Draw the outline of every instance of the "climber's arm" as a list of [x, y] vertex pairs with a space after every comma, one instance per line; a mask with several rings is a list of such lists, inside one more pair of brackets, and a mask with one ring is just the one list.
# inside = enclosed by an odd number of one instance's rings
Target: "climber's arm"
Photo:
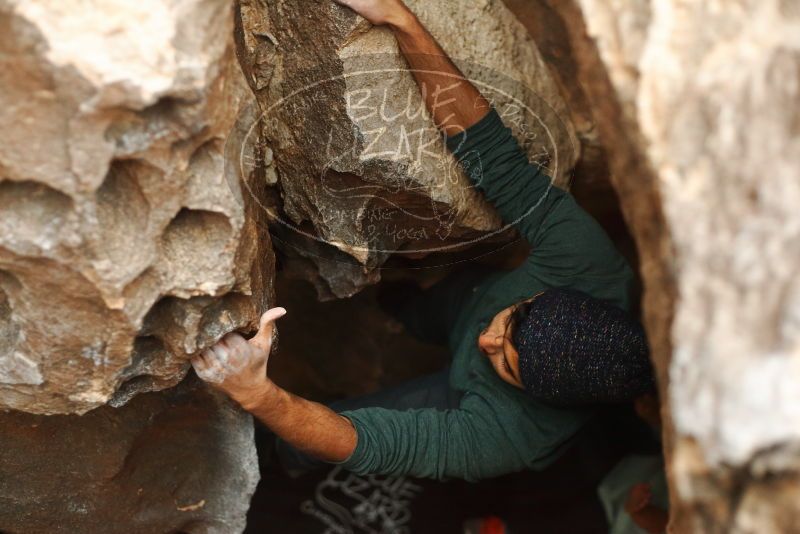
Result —
[[473, 85], [463, 75], [446, 54], [437, 42], [416, 17], [400, 0], [335, 0], [340, 4], [348, 6], [374, 24], [385, 25], [391, 28], [419, 86], [428, 109], [438, 127], [448, 135], [453, 135], [478, 122], [490, 109], [490, 104]]
[[482, 391], [466, 393], [457, 409], [440, 410], [431, 408], [398, 410], [371, 407], [343, 412], [353, 423], [358, 434], [356, 451], [341, 466], [358, 474], [408, 475], [421, 478], [479, 480], [526, 469], [541, 469], [551, 464], [563, 451], [566, 445], [591, 415], [591, 411], [559, 409], [541, 405], [529, 405], [518, 402], [523, 393], [516, 390], [498, 397], [495, 383]]
[[192, 363], [199, 377], [225, 393], [260, 420], [282, 439], [296, 448], [325, 461], [335, 462], [347, 460], [355, 449], [357, 436], [354, 428], [350, 421], [320, 404], [300, 398], [285, 391], [273, 383], [267, 376], [267, 364], [272, 343], [273, 321], [286, 313], [281, 307], [266, 311], [262, 318], [259, 332], [251, 339], [247, 341], [236, 333], [230, 333], [215, 345], [192, 358]]
[[340, 462], [349, 458], [355, 449], [357, 437], [355, 429], [348, 419], [339, 415], [324, 405], [298, 397], [280, 388], [268, 380], [259, 394], [247, 401], [241, 403], [242, 407], [251, 413], [283, 440], [299, 450], [327, 462]]
[[533, 245], [544, 215], [552, 204], [564, 196], [562, 191], [551, 191], [551, 179], [537, 166], [531, 164], [495, 111], [472, 83], [466, 80], [433, 37], [410, 10], [399, 0], [336, 0], [340, 4], [347, 5], [373, 23], [386, 25], [392, 29], [401, 49], [413, 72], [434, 121], [447, 134], [447, 145], [461, 163], [473, 183], [497, 209], [506, 222], [517, 226], [525, 238]]
[[540, 282], [549, 287], [570, 287], [611, 302], [624, 309], [629, 309], [633, 278], [632, 271], [599, 224], [577, 204], [572, 195], [552, 185], [551, 178], [537, 165], [530, 163], [514, 137], [495, 110], [491, 110], [486, 116], [463, 132], [447, 138], [446, 143], [474, 185], [497, 210], [505, 222], [515, 226], [533, 248], [523, 268]]
[[[462, 166], [476, 188], [482, 191], [507, 224], [514, 225], [533, 248], [525, 268], [541, 282], [553, 287], [573, 287], [584, 290], [597, 286], [597, 280], [605, 280], [603, 287], [617, 288], [628, 283], [632, 276], [629, 268], [600, 226], [579, 207], [570, 194], [552, 186], [552, 180], [540, 166], [531, 163], [497, 113], [470, 82], [466, 80], [430, 34], [400, 0], [335, 0], [349, 6], [375, 24], [384, 24], [391, 27], [419, 85], [434, 120], [447, 135], [447, 145]], [[625, 307], [626, 298], [615, 295], [598, 295]]]
[[[389, 23], [420, 87], [427, 105], [437, 124], [447, 135], [446, 143], [474, 185], [497, 210], [505, 222], [516, 227], [533, 248], [524, 268], [542, 282], [551, 287], [572, 287], [586, 291], [593, 288], [592, 294], [627, 309], [633, 277], [632, 272], [607, 235], [595, 220], [581, 208], [570, 194], [553, 186], [552, 179], [539, 165], [532, 164], [500, 116], [461, 73], [418, 19], [403, 6], [394, 22]], [[388, 0], [358, 0], [364, 3], [401, 3]], [[604, 288], [605, 294], [597, 293], [597, 286]]]

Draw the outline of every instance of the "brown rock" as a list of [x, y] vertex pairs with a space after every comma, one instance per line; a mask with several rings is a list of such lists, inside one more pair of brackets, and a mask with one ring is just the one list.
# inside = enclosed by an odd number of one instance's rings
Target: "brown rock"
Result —
[[[252, 133], [263, 136], [270, 148], [283, 203], [273, 215], [277, 224], [289, 227], [295, 236], [303, 234], [293, 246], [318, 264], [317, 275], [325, 279], [327, 296], [347, 297], [377, 279], [376, 270], [391, 253], [414, 255], [447, 250], [468, 239], [482, 239], [501, 226], [497, 216], [472, 187], [444, 146], [432, 120], [428, 117], [418, 89], [389, 29], [372, 27], [349, 10], [328, 1], [314, 7], [314, 17], [307, 17], [308, 4], [298, 0], [269, 2], [239, 1], [241, 20], [238, 42], [243, 69], [264, 113]], [[525, 29], [499, 0], [459, 1], [444, 2], [407, 2], [469, 78], [474, 79], [515, 131], [532, 158], [542, 161], [564, 187], [578, 154], [575, 135], [560, 93]], [[316, 260], [318, 245], [305, 246], [302, 239], [315, 239], [348, 255], [351, 260], [338, 269]]]
[[244, 530], [246, 512], [258, 479], [258, 469], [251, 417], [222, 396], [212, 393], [193, 378], [168, 391], [140, 395], [122, 408], [103, 407], [82, 416], [69, 415], [45, 416], [14, 412], [0, 414], [0, 433], [3, 445], [0, 449], [0, 531], [29, 533], [163, 534], [168, 532], [228, 534]]

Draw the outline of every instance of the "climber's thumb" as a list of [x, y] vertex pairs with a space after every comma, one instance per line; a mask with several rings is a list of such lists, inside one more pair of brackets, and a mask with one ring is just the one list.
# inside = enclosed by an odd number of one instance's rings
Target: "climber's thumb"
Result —
[[248, 341], [252, 345], [266, 352], [270, 352], [272, 341], [272, 337], [274, 329], [274, 321], [281, 317], [287, 313], [286, 309], [280, 307], [267, 310], [261, 317], [259, 329], [255, 336]]

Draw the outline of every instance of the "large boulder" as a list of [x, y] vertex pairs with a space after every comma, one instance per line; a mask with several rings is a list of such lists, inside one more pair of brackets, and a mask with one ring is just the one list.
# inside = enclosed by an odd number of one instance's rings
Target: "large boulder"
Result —
[[0, 407], [36, 413], [81, 413], [111, 401], [120, 405], [137, 392], [174, 386], [186, 374], [188, 356], [233, 329], [253, 326], [271, 291], [272, 250], [250, 195], [241, 195], [239, 176], [224, 176], [225, 142], [239, 112], [252, 97], [233, 54], [233, 9], [229, 1], [109, 0], [88, 7], [79, 1], [12, 0], [0, 3], [0, 267]]
[[665, 215], [675, 252], [674, 263], [678, 294], [673, 325], [669, 401], [675, 426], [674, 482], [699, 531], [788, 532], [800, 526], [800, 334], [800, 40], [800, 8], [796, 2], [776, 0], [742, 2], [723, 9], [675, 0], [654, 2], [639, 67], [641, 71], [635, 104], [650, 161], [659, 177]]
[[800, 524], [800, 326], [800, 285], [797, 272], [800, 261], [800, 118], [800, 10], [795, 3], [780, 0], [710, 3], [684, 1], [540, 0], [534, 3], [557, 15], [566, 30], [575, 71], [569, 84], [583, 91], [594, 116], [626, 217], [638, 244], [645, 286], [644, 313], [664, 401], [665, 441], [670, 477], [673, 527], [676, 532], [790, 532]]
[[193, 380], [167, 391], [140, 395], [122, 408], [103, 407], [82, 416], [70, 415], [44, 416], [15, 412], [0, 414], [0, 433], [3, 445], [0, 449], [0, 531], [26, 533], [162, 534], [172, 532], [191, 534], [231, 534], [244, 530], [247, 509], [259, 477], [251, 417], [222, 395], [214, 394]]
[[[460, 243], [494, 237], [502, 226], [495, 212], [472, 187], [446, 148], [424, 106], [421, 95], [389, 29], [369, 25], [365, 20], [332, 1], [315, 3], [311, 17], [308, 4], [301, 0], [239, 0], [238, 44], [243, 68], [263, 112], [250, 131], [269, 146], [265, 164], [282, 195], [272, 214], [276, 224], [287, 228], [280, 242], [291, 242], [294, 250], [318, 266], [308, 274], [324, 280], [328, 290], [322, 296], [345, 297], [380, 278], [376, 270], [392, 253], [417, 257], [435, 251], [453, 250]], [[465, 74], [479, 85], [517, 135], [530, 157], [546, 166], [560, 186], [566, 187], [579, 151], [574, 130], [558, 88], [524, 27], [499, 0], [411, 1], [407, 2]], [[449, 98], [444, 86], [440, 100]]]

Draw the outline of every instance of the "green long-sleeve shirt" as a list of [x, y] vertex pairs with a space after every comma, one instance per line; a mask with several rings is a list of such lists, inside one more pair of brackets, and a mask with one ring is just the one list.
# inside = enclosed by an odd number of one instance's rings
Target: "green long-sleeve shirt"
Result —
[[466, 171], [474, 185], [481, 190], [507, 223], [514, 224], [533, 249], [525, 263], [514, 271], [486, 275], [466, 274], [444, 282], [426, 293], [424, 304], [417, 307], [407, 326], [427, 340], [447, 342], [453, 356], [449, 386], [463, 394], [457, 410], [420, 409], [401, 411], [370, 407], [341, 413], [353, 422], [358, 434], [357, 447], [343, 467], [360, 474], [372, 473], [475, 480], [526, 469], [541, 469], [554, 461], [569, 440], [591, 416], [591, 410], [554, 408], [532, 400], [526, 393], [502, 381], [477, 346], [478, 334], [499, 311], [550, 287], [574, 288], [628, 310], [633, 277], [630, 268], [598, 224], [577, 205], [570, 194], [551, 186], [551, 179], [536, 166], [531, 164], [495, 110], [461, 134], [448, 138], [447, 144]]

